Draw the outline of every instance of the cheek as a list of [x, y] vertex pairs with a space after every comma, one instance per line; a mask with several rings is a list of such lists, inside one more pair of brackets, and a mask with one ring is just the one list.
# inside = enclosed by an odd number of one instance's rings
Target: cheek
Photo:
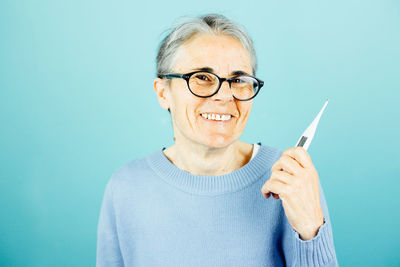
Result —
[[252, 101], [250, 102], [249, 100], [248, 102], [238, 101], [237, 105], [239, 110], [240, 116], [242, 121], [247, 121], [248, 118], [252, 107]]
[[[187, 125], [191, 128], [198, 118], [197, 116], [198, 110], [199, 109], [197, 108], [201, 106], [202, 99], [198, 99], [189, 92], [184, 93], [183, 91], [179, 96], [176, 96], [175, 101], [175, 105], [176, 117], [182, 124]], [[183, 90], [186, 88], [180, 88]]]
[[177, 113], [177, 117], [182, 115], [182, 114], [186, 109], [186, 107], [190, 100], [190, 96], [187, 91], [189, 91], [184, 87], [183, 80], [180, 84], [176, 83], [176, 84], [171, 91], [171, 98], [173, 103], [174, 109]]

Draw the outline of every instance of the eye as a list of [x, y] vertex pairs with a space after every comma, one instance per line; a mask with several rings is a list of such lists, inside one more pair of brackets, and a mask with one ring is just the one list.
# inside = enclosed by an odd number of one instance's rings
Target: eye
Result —
[[240, 77], [233, 79], [233, 81], [231, 82], [236, 83], [241, 83], [245, 82], [245, 80], [240, 78]]
[[208, 75], [202, 74], [197, 74], [195, 77], [200, 80], [205, 81], [210, 81], [210, 77]]
[[192, 76], [193, 81], [205, 83], [215, 83], [213, 82], [217, 81], [217, 77], [214, 75], [210, 73], [200, 72], [201, 73], [197, 73]]

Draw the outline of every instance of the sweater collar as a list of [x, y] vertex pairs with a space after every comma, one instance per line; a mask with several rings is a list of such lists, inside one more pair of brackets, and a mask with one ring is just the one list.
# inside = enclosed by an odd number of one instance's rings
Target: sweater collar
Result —
[[273, 164], [279, 157], [281, 153], [278, 149], [261, 144], [261, 146], [255, 157], [242, 167], [232, 172], [226, 174], [213, 176], [197, 175], [192, 174], [179, 168], [169, 161], [162, 150], [158, 150], [146, 157], [146, 161], [155, 173], [166, 182], [186, 192], [199, 195], [217, 195], [237, 191], [253, 183], [267, 173]]

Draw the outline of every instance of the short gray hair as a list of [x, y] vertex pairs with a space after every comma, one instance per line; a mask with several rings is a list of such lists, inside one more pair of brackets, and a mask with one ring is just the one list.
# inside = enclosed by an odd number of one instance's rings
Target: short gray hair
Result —
[[228, 19], [224, 16], [219, 14], [209, 14], [198, 17], [188, 19], [190, 20], [182, 22], [170, 30], [170, 33], [161, 41], [156, 58], [157, 66], [157, 76], [171, 72], [174, 62], [173, 62], [177, 51], [180, 46], [196, 34], [200, 33], [219, 34], [227, 35], [235, 38], [240, 41], [245, 48], [249, 51], [251, 57], [253, 74], [255, 75], [257, 68], [257, 59], [252, 39], [250, 37], [241, 26]]

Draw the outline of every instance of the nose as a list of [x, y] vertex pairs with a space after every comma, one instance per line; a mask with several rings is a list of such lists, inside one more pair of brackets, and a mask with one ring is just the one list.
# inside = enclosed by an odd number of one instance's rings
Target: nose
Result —
[[231, 89], [228, 81], [223, 81], [220, 88], [217, 93], [212, 98], [216, 100], [220, 100], [225, 101], [233, 100], [233, 97]]

